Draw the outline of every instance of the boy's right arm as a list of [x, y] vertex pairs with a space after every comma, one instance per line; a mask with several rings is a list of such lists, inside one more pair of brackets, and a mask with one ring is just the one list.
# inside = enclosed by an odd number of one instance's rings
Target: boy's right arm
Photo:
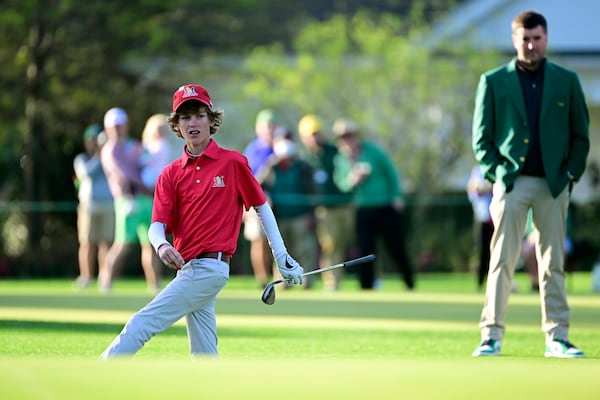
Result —
[[170, 268], [178, 270], [185, 262], [179, 252], [167, 241], [165, 231], [165, 224], [158, 222], [152, 222], [148, 231], [148, 237], [157, 254], [163, 263]]

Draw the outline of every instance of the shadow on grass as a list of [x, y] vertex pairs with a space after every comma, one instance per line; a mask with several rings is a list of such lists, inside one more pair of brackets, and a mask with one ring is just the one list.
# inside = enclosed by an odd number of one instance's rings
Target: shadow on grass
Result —
[[481, 309], [480, 305], [456, 303], [450, 304], [443, 304], [439, 302], [415, 302], [407, 301], [403, 302], [371, 301], [366, 302], [358, 301], [296, 300], [286, 299], [278, 300], [275, 305], [267, 306], [259, 302], [255, 305], [227, 299], [217, 300], [217, 308], [220, 313], [229, 314], [244, 314], [249, 313], [257, 315], [278, 316], [295, 316], [318, 317], [347, 318], [406, 319], [417, 320], [450, 320], [454, 321], [473, 320], [473, 317], [477, 318]]
[[106, 295], [39, 295], [17, 294], [5, 294], [0, 296], [0, 307], [31, 308], [65, 308], [77, 310], [78, 309], [101, 310], [126, 311], [135, 311], [143, 306], [150, 301], [151, 297], [145, 296], [128, 296]]
[[[95, 323], [52, 321], [9, 320], [2, 320], [0, 324], [0, 335], [4, 331], [14, 333], [19, 331], [36, 332], [40, 335], [54, 333], [66, 333], [75, 335], [84, 334], [108, 334], [115, 335], [123, 329], [124, 324], [106, 323]], [[218, 327], [220, 337], [250, 338], [289, 337], [290, 333], [288, 327], [282, 326], [282, 328], [276, 328], [270, 327], [267, 329], [262, 328], [242, 327], [230, 328], [232, 327]], [[164, 336], [178, 336], [187, 337], [186, 327], [178, 324], [170, 327], [159, 335]]]
[[[282, 317], [339, 318], [349, 318], [428, 321], [463, 323], [476, 323], [479, 319], [482, 305], [477, 303], [459, 302], [446, 303], [442, 300], [422, 301], [357, 301], [348, 300], [342, 301], [295, 299], [281, 299], [271, 306], [264, 305], [259, 299], [253, 300], [223, 297], [217, 300], [216, 309], [217, 315], [232, 315]], [[0, 308], [31, 308], [83, 310], [127, 311], [134, 313], [150, 301], [150, 297], [144, 296], [59, 295], [0, 294]], [[538, 324], [539, 318], [532, 318], [532, 315], [539, 316], [539, 304], [513, 304], [509, 306], [509, 316], [511, 323]], [[586, 310], [579, 310], [585, 313], [580, 317], [588, 317]]]

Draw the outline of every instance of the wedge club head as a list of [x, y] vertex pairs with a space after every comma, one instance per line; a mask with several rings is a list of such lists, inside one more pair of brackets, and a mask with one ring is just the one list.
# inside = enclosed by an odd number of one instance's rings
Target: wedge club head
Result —
[[[317, 269], [303, 274], [305, 276], [316, 274], [331, 270], [348, 266], [360, 264], [373, 261], [377, 257], [373, 254], [344, 262], [339, 264], [333, 265], [329, 267]], [[270, 305], [274, 304], [276, 298], [275, 287], [278, 284], [290, 281], [286, 279], [281, 279], [269, 283], [265, 288], [261, 297], [261, 299], [265, 304]]]
[[265, 287], [261, 298], [264, 304], [270, 305], [274, 304], [276, 295], [275, 294], [275, 285], [286, 281], [284, 280], [279, 280], [271, 282]]

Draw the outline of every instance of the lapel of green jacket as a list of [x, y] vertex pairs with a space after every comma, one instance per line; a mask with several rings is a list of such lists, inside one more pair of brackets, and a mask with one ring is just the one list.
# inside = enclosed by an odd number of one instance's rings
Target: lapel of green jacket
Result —
[[505, 85], [507, 91], [510, 95], [523, 121], [527, 121], [528, 120], [521, 86], [517, 70], [516, 69], [516, 57], [506, 65]]
[[553, 64], [548, 61], [546, 61], [545, 65], [542, 101], [540, 112], [540, 122], [542, 121], [551, 104], [556, 98], [555, 94], [557, 86], [562, 84], [561, 83], [559, 78], [556, 74], [557, 72]]

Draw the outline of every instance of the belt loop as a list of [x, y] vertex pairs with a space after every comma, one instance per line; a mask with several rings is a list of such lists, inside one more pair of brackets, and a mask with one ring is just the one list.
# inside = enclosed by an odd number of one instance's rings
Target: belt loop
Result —
[[223, 254], [220, 250], [218, 253], [217, 259], [218, 261], [222, 261], [222, 254]]

